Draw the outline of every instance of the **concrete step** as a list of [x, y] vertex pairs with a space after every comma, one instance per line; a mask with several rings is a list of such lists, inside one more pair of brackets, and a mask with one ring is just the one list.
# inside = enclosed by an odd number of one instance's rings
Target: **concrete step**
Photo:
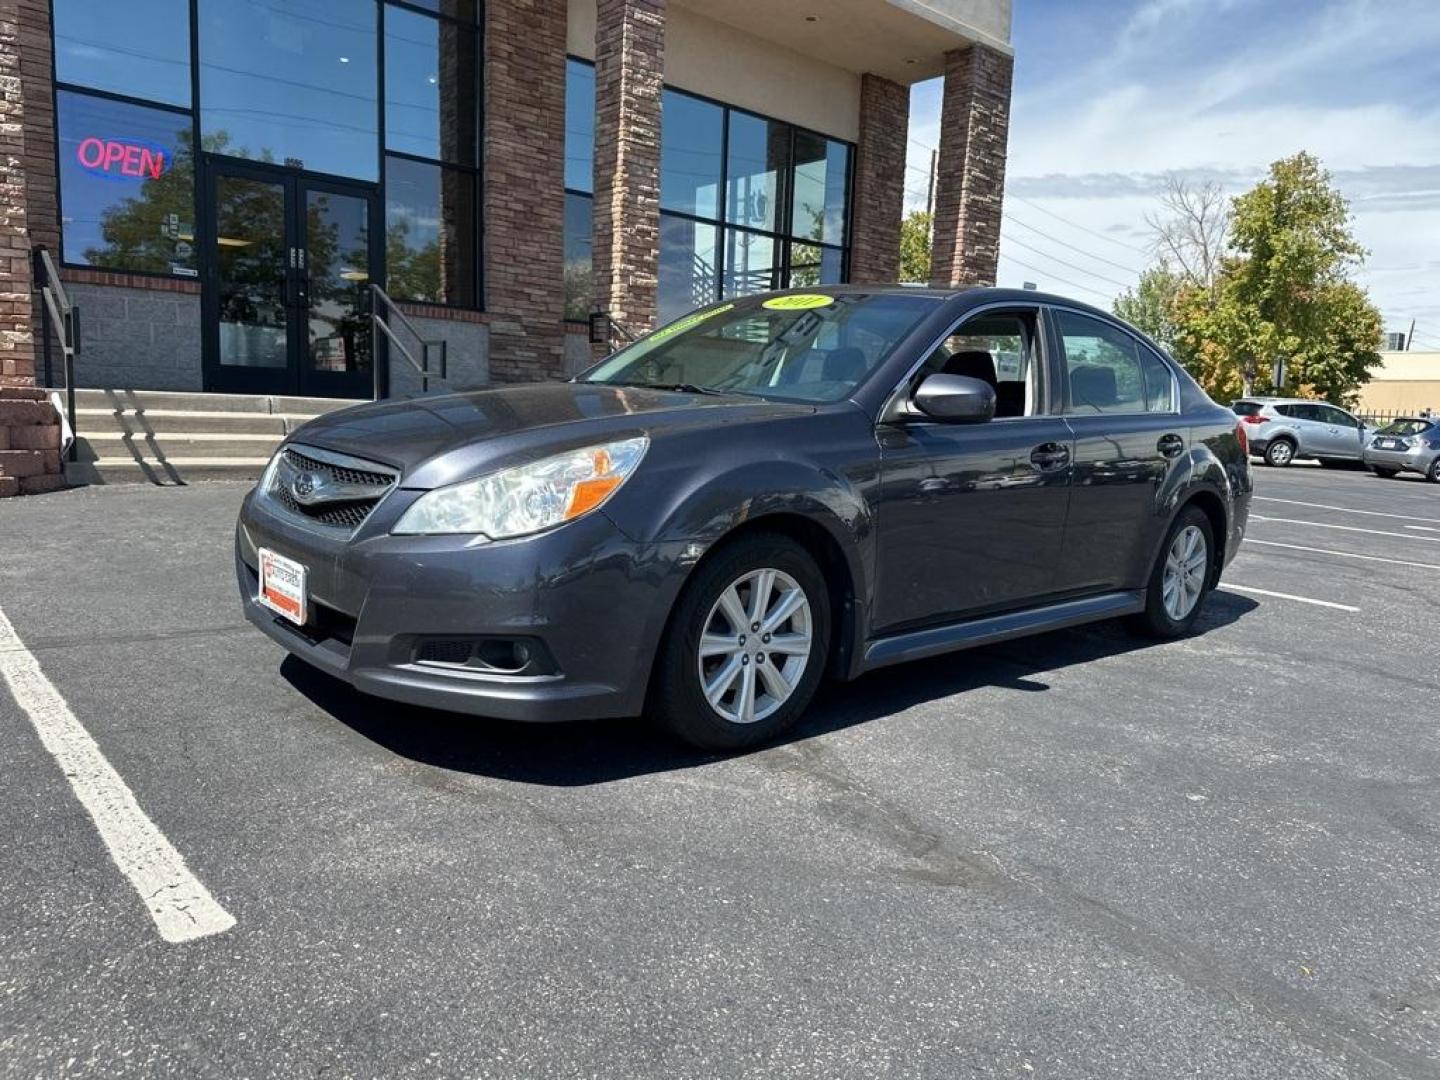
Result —
[[158, 410], [175, 411], [279, 414], [312, 416], [362, 403], [354, 399], [319, 398], [267, 395], [244, 395], [138, 390], [84, 388], [76, 390], [76, 409], [90, 409], [142, 411]]
[[180, 486], [199, 481], [227, 480], [246, 481], [258, 480], [269, 458], [197, 457], [159, 459], [150, 458], [104, 458], [92, 461], [66, 462], [64, 467], [66, 480], [73, 486], [146, 483], [165, 486]]
[[93, 431], [86, 433], [82, 427], [77, 449], [79, 460], [122, 459], [126, 457], [162, 460], [177, 458], [268, 458], [284, 438], [282, 434], [249, 434], [189, 432], [132, 435], [117, 431], [109, 432]]
[[216, 411], [150, 410], [138, 411], [77, 408], [77, 427], [81, 433], [108, 432], [121, 432], [133, 434], [184, 432], [285, 435], [314, 417], [301, 415]]

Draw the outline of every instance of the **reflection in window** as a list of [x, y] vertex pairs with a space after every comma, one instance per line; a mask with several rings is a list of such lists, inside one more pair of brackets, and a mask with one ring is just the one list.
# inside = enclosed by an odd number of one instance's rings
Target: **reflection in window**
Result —
[[564, 285], [565, 319], [584, 320], [589, 316], [593, 294], [592, 245], [593, 224], [592, 220], [593, 200], [590, 196], [567, 193], [565, 200], [564, 241]]
[[795, 139], [795, 170], [791, 234], [796, 237], [839, 245], [845, 242], [846, 197], [848, 178], [849, 148], [845, 144], [810, 133], [797, 131]]
[[367, 199], [311, 189], [307, 194], [305, 239], [308, 258], [308, 351], [311, 368], [318, 371], [351, 372], [371, 370], [371, 339], [366, 295], [369, 283], [369, 208]]
[[188, 108], [191, 96], [189, 0], [55, 0], [53, 8], [54, 56], [57, 80]]
[[1070, 393], [1070, 412], [1076, 414], [1146, 412], [1145, 387], [1134, 339], [1119, 329], [1087, 316], [1061, 311], [1056, 314], [1063, 347]]
[[843, 253], [840, 249], [795, 242], [791, 246], [789, 273], [789, 287], [840, 284], [843, 279]]
[[139, 272], [194, 275], [194, 180], [191, 120], [189, 114], [144, 107], [62, 90], [57, 93], [57, 122], [60, 190], [62, 208], [62, 256], [68, 263]]
[[719, 210], [718, 195], [721, 173], [724, 111], [719, 106], [667, 90], [662, 103], [661, 184], [660, 200], [661, 208], [713, 219], [717, 217]]
[[475, 174], [398, 157], [386, 157], [386, 250], [387, 290], [394, 298], [457, 306], [475, 306], [477, 299], [477, 234]]
[[773, 232], [781, 196], [779, 184], [789, 159], [791, 127], [732, 110], [729, 125], [729, 140], [727, 152], [726, 219], [732, 223]]
[[594, 66], [571, 58], [567, 63], [565, 145], [565, 187], [570, 190], [589, 193], [593, 190], [595, 87]]
[[351, 0], [289, 0], [282, 5], [269, 0], [199, 0], [199, 39], [201, 122], [206, 144], [224, 153], [360, 179], [376, 179], [378, 130], [376, 17], [373, 6]]
[[477, 32], [471, 27], [387, 5], [385, 12], [385, 124], [387, 149], [464, 165], [476, 165], [478, 81], [479, 59]]
[[717, 297], [718, 229], [714, 225], [662, 214], [661, 219], [658, 277], [658, 310], [660, 323], [667, 322], [697, 307], [713, 302]]
[[469, 22], [474, 22], [477, 14], [477, 0], [406, 0], [411, 6], [423, 9], [434, 13]]
[[215, 203], [213, 209], [217, 240], [214, 265], [215, 301], [218, 314], [219, 359], [222, 366], [284, 368], [288, 362], [289, 309], [285, 297], [286, 237], [286, 196], [284, 183], [221, 174], [214, 179]]
[[725, 233], [725, 265], [722, 294], [726, 297], [764, 292], [777, 287], [777, 241], [768, 235], [728, 228]]

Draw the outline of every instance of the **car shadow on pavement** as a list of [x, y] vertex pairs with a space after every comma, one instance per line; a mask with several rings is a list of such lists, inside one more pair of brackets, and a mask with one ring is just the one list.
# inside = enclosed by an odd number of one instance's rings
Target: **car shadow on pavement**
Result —
[[[516, 782], [553, 786], [580, 786], [702, 765], [726, 757], [690, 749], [639, 718], [551, 724], [527, 724], [481, 718], [399, 704], [359, 693], [343, 682], [290, 656], [281, 664], [281, 675], [314, 705], [359, 734], [398, 755], [435, 767]], [[1041, 673], [1156, 646], [1157, 642], [1133, 636], [1118, 622], [1105, 622], [909, 663], [874, 672], [848, 684], [826, 684], [801, 723], [769, 746], [801, 741], [900, 712], [912, 706], [989, 686], [1036, 693], [1050, 690]], [[1255, 600], [1220, 591], [1212, 595], [1194, 633], [1200, 636], [1232, 623], [1258, 606]]]

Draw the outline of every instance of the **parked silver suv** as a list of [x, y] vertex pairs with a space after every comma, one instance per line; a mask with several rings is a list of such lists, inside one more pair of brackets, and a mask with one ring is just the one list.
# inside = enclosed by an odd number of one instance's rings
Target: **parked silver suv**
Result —
[[1295, 398], [1251, 397], [1232, 402], [1232, 408], [1245, 424], [1251, 452], [1262, 456], [1267, 465], [1283, 467], [1300, 458], [1315, 458], [1324, 466], [1362, 461], [1369, 430], [1363, 422], [1344, 410], [1327, 403]]

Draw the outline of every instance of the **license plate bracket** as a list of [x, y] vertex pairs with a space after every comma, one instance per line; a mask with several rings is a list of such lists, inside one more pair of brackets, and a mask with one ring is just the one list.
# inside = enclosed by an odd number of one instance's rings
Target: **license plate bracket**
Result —
[[259, 603], [298, 626], [304, 626], [308, 618], [308, 596], [307, 583], [308, 571], [305, 565], [267, 548], [260, 548], [257, 553], [259, 564], [259, 590], [256, 598]]

